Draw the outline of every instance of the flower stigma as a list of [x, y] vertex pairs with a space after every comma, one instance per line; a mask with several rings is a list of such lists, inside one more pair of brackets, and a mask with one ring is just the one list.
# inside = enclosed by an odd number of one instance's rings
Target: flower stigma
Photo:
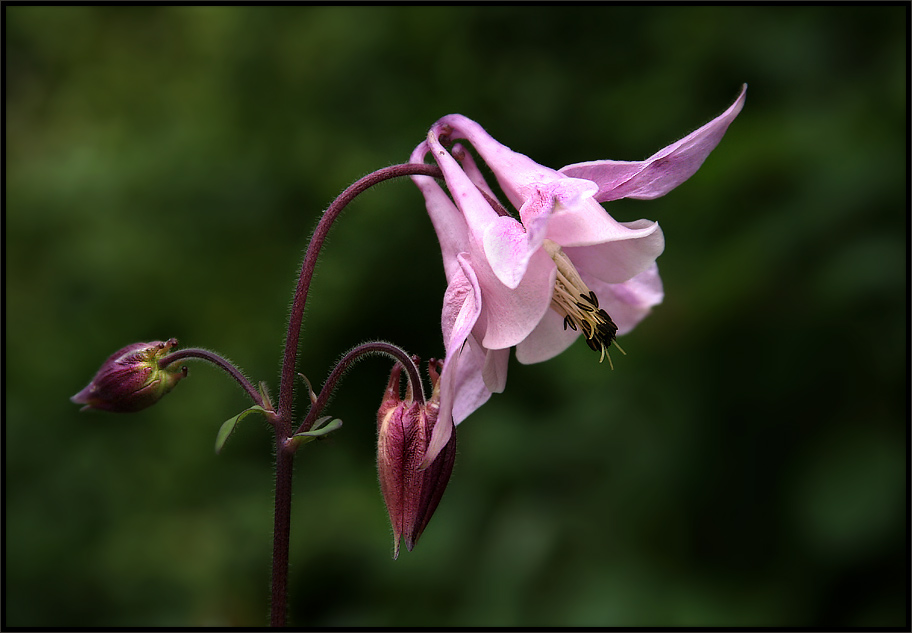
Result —
[[616, 342], [617, 326], [605, 310], [599, 308], [599, 303], [596, 294], [588, 288], [570, 259], [554, 241], [545, 238], [543, 247], [557, 265], [557, 274], [551, 304], [552, 309], [564, 317], [563, 326], [583, 333], [589, 346], [593, 351], [600, 352], [600, 363], [608, 357], [609, 365], [613, 370], [613, 364], [607, 349], [613, 342], [621, 354], [626, 354]]

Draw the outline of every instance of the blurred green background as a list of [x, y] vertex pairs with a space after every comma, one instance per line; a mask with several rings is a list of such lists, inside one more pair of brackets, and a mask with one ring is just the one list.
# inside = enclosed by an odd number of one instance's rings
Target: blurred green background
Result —
[[[128, 343], [177, 337], [182, 344], [219, 350], [254, 378], [277, 386], [287, 309], [307, 239], [320, 213], [346, 185], [376, 168], [405, 161], [437, 117], [457, 111], [481, 122], [497, 139], [553, 168], [587, 159], [642, 159], [720, 114], [748, 82], [746, 108], [696, 176], [663, 199], [610, 203], [614, 218], [660, 220], [668, 245], [660, 261], [666, 301], [623, 342], [612, 373], [581, 341], [552, 361], [525, 367], [512, 360], [507, 388], [460, 426], [457, 464], [446, 495], [416, 550], [391, 561], [391, 537], [374, 470], [375, 416], [390, 364], [369, 358], [349, 373], [328, 412], [345, 420], [343, 431], [302, 451], [296, 465], [290, 582], [290, 623], [315, 626], [908, 626], [907, 460], [907, 5], [774, 7], [6, 7], [6, 614], [7, 626], [256, 626], [267, 624], [273, 488], [270, 429], [252, 416], [217, 457], [212, 448], [218, 425], [247, 406], [243, 392], [208, 365], [190, 364], [191, 377], [156, 407], [134, 415], [80, 413], [69, 401], [109, 354]], [[424, 357], [443, 354], [438, 315], [445, 286], [436, 239], [416, 188], [406, 181], [383, 184], [357, 200], [333, 229], [317, 273], [302, 337], [301, 371], [319, 384], [343, 351], [366, 339], [387, 338]]]

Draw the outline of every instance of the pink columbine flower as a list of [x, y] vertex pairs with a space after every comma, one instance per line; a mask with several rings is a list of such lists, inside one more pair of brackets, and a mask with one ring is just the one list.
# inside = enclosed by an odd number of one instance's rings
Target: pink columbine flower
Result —
[[[423, 464], [428, 465], [450, 437], [449, 415], [457, 424], [505, 386], [509, 349], [515, 345], [518, 360], [524, 364], [544, 361], [564, 351], [581, 333], [603, 361], [614, 338], [630, 331], [663, 299], [663, 289], [655, 261], [664, 249], [664, 237], [657, 223], [650, 221], [616, 222], [599, 203], [624, 198], [651, 199], [664, 195], [694, 174], [719, 141], [744, 104], [746, 84], [735, 102], [717, 118], [645, 160], [639, 162], [603, 160], [573, 164], [553, 171], [495, 141], [480, 125], [461, 115], [447, 115], [432, 126], [426, 141], [417, 147], [410, 160], [421, 163], [429, 151], [443, 172], [449, 195], [429, 176], [412, 177], [423, 194], [441, 247], [448, 286], [444, 299], [442, 319], [446, 359], [442, 370], [440, 416]], [[490, 168], [518, 217], [501, 207], [468, 153], [458, 144], [448, 153], [442, 142], [465, 138]]]

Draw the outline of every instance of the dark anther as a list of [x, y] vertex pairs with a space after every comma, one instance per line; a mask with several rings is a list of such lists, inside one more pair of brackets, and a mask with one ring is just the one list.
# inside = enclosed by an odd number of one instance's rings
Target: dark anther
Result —
[[579, 297], [589, 304], [597, 308], [599, 306], [597, 297], [592, 290], [588, 295], [580, 294]]

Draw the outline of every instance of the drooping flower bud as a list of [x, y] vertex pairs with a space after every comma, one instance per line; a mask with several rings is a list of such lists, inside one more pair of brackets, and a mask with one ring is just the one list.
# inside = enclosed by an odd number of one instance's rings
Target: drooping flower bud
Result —
[[433, 514], [443, 494], [451, 475], [455, 457], [455, 427], [448, 442], [433, 462], [425, 470], [419, 470], [438, 418], [440, 401], [439, 378], [440, 361], [431, 360], [430, 367], [433, 395], [423, 404], [413, 398], [412, 384], [407, 385], [405, 399], [400, 397], [400, 377], [403, 366], [396, 364], [391, 373], [387, 389], [378, 413], [378, 468], [380, 484], [393, 529], [394, 543], [393, 559], [398, 558], [400, 539], [404, 539], [405, 547], [411, 551]]
[[132, 344], [117, 351], [106, 360], [88, 386], [70, 398], [75, 403], [84, 405], [81, 410], [94, 409], [115, 412], [135, 412], [151, 406], [172, 389], [187, 373], [187, 368], [173, 365], [161, 369], [158, 362], [178, 343], [174, 337], [165, 342], [158, 341]]

